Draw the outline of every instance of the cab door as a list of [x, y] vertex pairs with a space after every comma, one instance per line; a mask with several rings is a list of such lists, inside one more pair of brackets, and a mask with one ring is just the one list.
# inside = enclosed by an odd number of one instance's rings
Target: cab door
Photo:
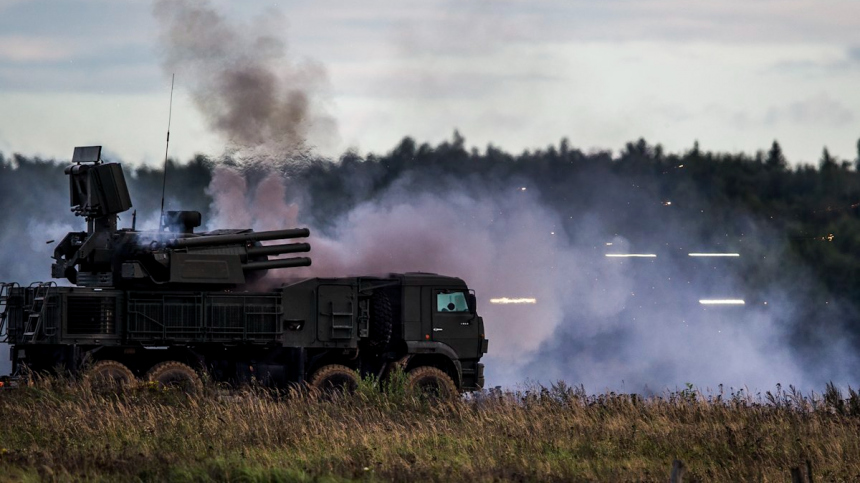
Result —
[[433, 340], [446, 343], [453, 348], [457, 353], [462, 355], [474, 352], [474, 347], [482, 339], [478, 318], [469, 305], [468, 292], [464, 289], [456, 289], [434, 288], [432, 292], [431, 308], [432, 312], [432, 336]]

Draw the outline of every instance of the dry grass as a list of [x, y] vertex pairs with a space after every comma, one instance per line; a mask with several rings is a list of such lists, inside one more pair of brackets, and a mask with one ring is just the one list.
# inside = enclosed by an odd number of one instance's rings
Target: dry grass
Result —
[[712, 481], [788, 481], [790, 468], [810, 460], [818, 481], [858, 481], [860, 474], [860, 400], [854, 392], [843, 398], [832, 387], [820, 398], [782, 391], [753, 398], [741, 393], [705, 397], [692, 389], [647, 399], [626, 395], [585, 396], [582, 391], [561, 385], [517, 394], [494, 392], [454, 402], [432, 402], [407, 394], [398, 383], [381, 391], [365, 382], [357, 394], [332, 400], [301, 392], [274, 394], [261, 390], [249, 390], [225, 397], [210, 393], [196, 397], [142, 386], [118, 394], [100, 394], [83, 382], [48, 379], [26, 388], [0, 392], [0, 476], [13, 480], [78, 479], [92, 481], [338, 481], [342, 480], [457, 481], [529, 480], [534, 481], [667, 481], [672, 460], [680, 457], [688, 467], [688, 479]]

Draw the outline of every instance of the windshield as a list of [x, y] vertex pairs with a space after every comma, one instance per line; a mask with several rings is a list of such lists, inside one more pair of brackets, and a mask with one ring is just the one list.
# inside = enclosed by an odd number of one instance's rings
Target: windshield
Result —
[[441, 292], [436, 295], [437, 301], [437, 312], [469, 312], [469, 309], [465, 293], [461, 292], [448, 292], [450, 293]]

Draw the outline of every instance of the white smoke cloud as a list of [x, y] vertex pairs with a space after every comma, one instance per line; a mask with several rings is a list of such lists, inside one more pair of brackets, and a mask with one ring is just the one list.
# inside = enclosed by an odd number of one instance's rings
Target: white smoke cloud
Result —
[[[269, 272], [270, 281], [279, 277], [368, 275], [392, 272], [426, 271], [461, 277], [478, 293], [479, 312], [484, 318], [491, 349], [485, 360], [489, 385], [511, 386], [530, 380], [584, 384], [592, 390], [619, 389], [642, 391], [681, 387], [688, 382], [701, 387], [731, 386], [767, 389], [778, 383], [816, 390], [830, 380], [850, 382], [850, 373], [839, 367], [855, 367], [856, 360], [838, 334], [829, 334], [832, 359], [811, 366], [799, 356], [789, 337], [798, 307], [782, 280], [765, 287], [766, 300], [751, 300], [746, 308], [702, 307], [697, 300], [714, 296], [743, 296], [744, 284], [733, 261], [696, 259], [662, 250], [655, 259], [607, 259], [606, 252], [622, 253], [635, 245], [605, 228], [610, 222], [588, 211], [563, 224], [558, 214], [541, 203], [536, 189], [522, 190], [514, 182], [491, 189], [440, 181], [438, 191], [415, 191], [407, 177], [372, 200], [355, 206], [323, 230], [284, 198], [307, 199], [280, 175], [271, 174], [255, 187], [243, 187], [240, 197], [213, 178], [214, 207], [245, 202], [243, 213], [255, 213], [249, 223], [269, 229], [287, 227], [307, 221], [312, 231], [313, 267]], [[490, 305], [490, 297], [535, 297], [534, 305]], [[670, 228], [654, 218], [654, 240], [637, 240], [639, 246], [664, 239]], [[687, 247], [703, 246], [704, 241], [689, 233], [677, 233]], [[784, 262], [783, 253], [772, 254]]]
[[[307, 270], [308, 275], [322, 276], [355, 275], [375, 273], [421, 271], [461, 277], [479, 294], [479, 309], [488, 321], [486, 334], [493, 339], [494, 353], [507, 355], [504, 359], [514, 362], [522, 354], [535, 350], [554, 330], [561, 318], [558, 289], [559, 270], [565, 248], [551, 232], [558, 223], [550, 213], [541, 209], [529, 195], [516, 194], [510, 197], [475, 198], [459, 191], [437, 194], [420, 194], [406, 198], [404, 193], [393, 194], [378, 201], [360, 205], [338, 222], [336, 231], [327, 237], [318, 235], [312, 240], [314, 265]], [[530, 310], [531, 320], [520, 319], [505, 309], [486, 303], [495, 294], [512, 294], [533, 297], [540, 302]]]
[[211, 181], [206, 193], [214, 199], [210, 207], [211, 214], [211, 221], [207, 224], [211, 227], [247, 227], [251, 225], [251, 213], [248, 209], [246, 197], [247, 193], [247, 182], [240, 172], [233, 168], [219, 166], [214, 169]]

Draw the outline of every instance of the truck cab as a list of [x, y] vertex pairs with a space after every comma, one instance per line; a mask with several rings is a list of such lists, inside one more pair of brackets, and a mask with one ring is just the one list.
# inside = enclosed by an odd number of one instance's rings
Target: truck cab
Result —
[[457, 375], [455, 380], [462, 390], [478, 389], [484, 386], [483, 365], [478, 362], [487, 349], [483, 320], [477, 313], [475, 293], [459, 278], [427, 273], [409, 273], [400, 275], [403, 289], [403, 305], [402, 330], [409, 354], [411, 366], [426, 363], [441, 363], [449, 358], [451, 362], [447, 370]]
[[386, 275], [348, 278], [322, 278], [302, 280], [283, 287], [284, 329], [283, 343], [285, 347], [300, 348], [307, 351], [309, 381], [325, 366], [333, 364], [359, 370], [363, 374], [384, 376], [397, 364], [408, 373], [424, 366], [435, 370], [425, 369], [427, 385], [440, 384], [439, 379], [445, 376], [458, 391], [468, 391], [482, 388], [484, 384], [483, 365], [478, 362], [487, 349], [483, 320], [477, 313], [475, 295], [462, 279], [429, 273], [391, 273]]

